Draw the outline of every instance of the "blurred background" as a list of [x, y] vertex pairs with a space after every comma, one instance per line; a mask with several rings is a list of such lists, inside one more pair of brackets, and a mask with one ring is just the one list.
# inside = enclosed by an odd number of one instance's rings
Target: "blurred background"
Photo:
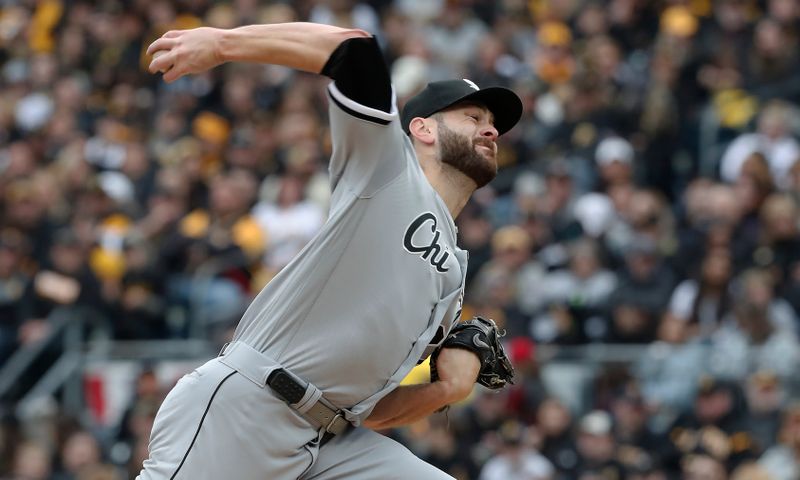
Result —
[[[325, 79], [273, 66], [232, 64], [167, 85], [146, 70], [145, 46], [167, 30], [300, 20], [362, 28], [375, 34], [382, 45], [400, 105], [429, 81], [459, 77], [515, 89], [526, 109], [519, 126], [500, 139], [499, 177], [476, 193], [459, 218], [460, 241], [471, 257], [463, 316], [491, 316], [507, 330], [507, 348], [518, 371], [517, 384], [498, 394], [477, 390], [467, 402], [406, 428], [384, 432], [459, 479], [592, 480], [800, 479], [799, 325], [800, 291], [800, 2], [796, 0], [230, 0], [1, 0], [0, 5], [0, 479], [117, 480], [134, 478], [147, 454], [147, 437], [162, 397], [181, 375], [217, 354], [250, 300], [314, 236], [326, 218], [329, 194], [326, 170], [330, 146]], [[411, 373], [408, 382], [428, 381], [425, 366]]]

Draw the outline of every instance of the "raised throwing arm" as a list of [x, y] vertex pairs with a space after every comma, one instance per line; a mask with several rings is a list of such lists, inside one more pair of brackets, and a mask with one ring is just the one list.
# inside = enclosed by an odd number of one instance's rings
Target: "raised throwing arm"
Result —
[[255, 62], [281, 65], [312, 73], [319, 73], [335, 49], [348, 38], [369, 37], [369, 33], [356, 29], [347, 29], [321, 24], [298, 22], [291, 23], [244, 26], [232, 29], [221, 29], [204, 27], [188, 30], [176, 30], [167, 32], [148, 47], [147, 54], [155, 56], [148, 69], [153, 73], [161, 71], [166, 82], [172, 82], [185, 75], [201, 73], [229, 61]]

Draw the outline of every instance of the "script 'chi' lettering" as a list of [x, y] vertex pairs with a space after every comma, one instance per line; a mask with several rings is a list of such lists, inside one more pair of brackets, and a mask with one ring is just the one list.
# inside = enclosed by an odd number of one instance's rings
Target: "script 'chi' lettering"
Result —
[[[433, 213], [427, 212], [418, 217], [409, 225], [404, 236], [404, 246], [407, 251], [414, 254], [420, 254], [421, 258], [428, 261], [438, 272], [444, 273], [450, 269], [443, 266], [449, 256], [449, 252], [439, 243], [441, 232], [437, 228], [438, 224], [437, 219]], [[430, 224], [430, 228], [433, 235], [432, 239], [427, 244], [419, 245], [414, 244], [413, 239], [416, 232], [424, 227], [426, 224]]]

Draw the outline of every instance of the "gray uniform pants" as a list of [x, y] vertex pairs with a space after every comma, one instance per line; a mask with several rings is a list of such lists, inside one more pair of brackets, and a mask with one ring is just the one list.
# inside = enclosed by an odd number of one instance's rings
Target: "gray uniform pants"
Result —
[[241, 373], [217, 359], [212, 360], [180, 379], [164, 401], [156, 417], [150, 439], [149, 456], [137, 480], [189, 479], [194, 480], [244, 480], [411, 479], [453, 479], [449, 475], [422, 461], [399, 443], [366, 428], [357, 428], [333, 439], [320, 448], [319, 441], [324, 432], [316, 429], [296, 411], [275, 395], [269, 387], [251, 380], [252, 376]]

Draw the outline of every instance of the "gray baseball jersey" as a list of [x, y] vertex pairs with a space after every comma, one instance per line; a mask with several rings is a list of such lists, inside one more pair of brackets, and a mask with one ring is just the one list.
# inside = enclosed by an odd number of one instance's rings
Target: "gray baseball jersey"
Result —
[[357, 426], [367, 416], [379, 399], [396, 387], [414, 365], [436, 347], [459, 314], [468, 254], [456, 247], [456, 230], [450, 213], [423, 173], [410, 142], [401, 129], [395, 105], [389, 114], [360, 105], [346, 98], [333, 83], [329, 86], [331, 127], [334, 147], [331, 163], [332, 203], [329, 219], [322, 230], [256, 298], [237, 327], [232, 350], [183, 377], [167, 396], [155, 419], [146, 460], [138, 480], [237, 478], [243, 480], [278, 478], [312, 480], [394, 478], [453, 479], [422, 460], [401, 445], [373, 431], [358, 426], [320, 448], [324, 428], [317, 428], [265, 387], [267, 373], [276, 363], [311, 382]]
[[414, 365], [429, 354], [459, 316], [468, 254], [456, 246], [456, 228], [451, 214], [422, 171], [411, 142], [401, 129], [394, 98], [391, 113], [363, 106], [345, 97], [332, 82], [328, 88], [331, 101], [329, 110], [333, 150], [330, 167], [332, 195], [329, 219], [319, 233], [259, 294], [244, 315], [233, 338], [250, 345], [320, 388], [331, 402], [348, 411], [348, 419], [357, 424], [367, 416], [379, 399], [396, 387]]

